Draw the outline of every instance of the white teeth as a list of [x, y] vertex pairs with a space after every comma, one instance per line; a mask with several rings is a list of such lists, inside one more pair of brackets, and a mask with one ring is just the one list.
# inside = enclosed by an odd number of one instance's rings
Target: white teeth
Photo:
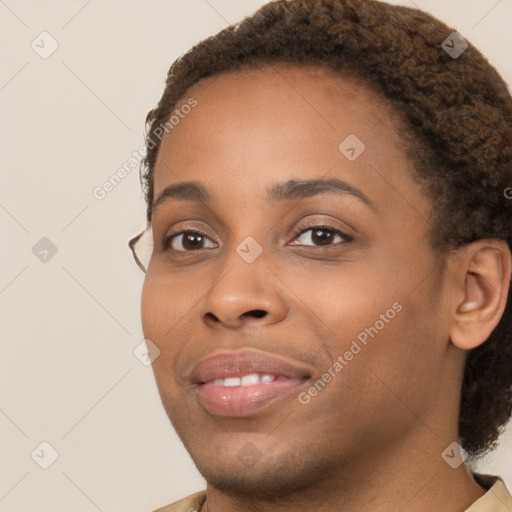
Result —
[[233, 378], [228, 378], [224, 379], [224, 383], [223, 385], [227, 387], [233, 387], [240, 386], [241, 384], [241, 379], [236, 377], [231, 377]]
[[277, 377], [271, 374], [262, 374], [254, 373], [245, 375], [242, 378], [234, 377], [223, 379], [216, 379], [212, 381], [214, 385], [229, 387], [249, 386], [261, 383], [267, 383], [272, 382], [279, 379], [284, 380], [288, 379], [285, 377]]
[[259, 374], [255, 373], [243, 376], [241, 380], [241, 385], [244, 386], [252, 385], [260, 383], [260, 378]]

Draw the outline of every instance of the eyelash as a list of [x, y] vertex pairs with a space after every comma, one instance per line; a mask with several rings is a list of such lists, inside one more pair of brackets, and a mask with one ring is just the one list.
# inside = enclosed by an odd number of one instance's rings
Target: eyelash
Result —
[[[343, 240], [343, 242], [322, 247], [323, 246], [304, 246], [307, 247], [314, 247], [323, 249], [352, 242], [353, 238], [345, 233], [328, 225], [314, 225], [310, 226], [299, 228], [293, 239], [294, 240], [298, 238], [308, 231], [318, 230], [322, 230], [331, 232], [335, 235], [339, 235]], [[193, 234], [209, 238], [207, 235], [199, 231], [188, 229], [170, 235], [163, 240], [162, 245], [162, 249], [165, 251], [169, 250], [178, 253], [193, 253], [196, 251], [202, 250], [202, 248], [194, 250], [178, 250], [170, 248], [169, 247], [175, 237], [186, 234]]]

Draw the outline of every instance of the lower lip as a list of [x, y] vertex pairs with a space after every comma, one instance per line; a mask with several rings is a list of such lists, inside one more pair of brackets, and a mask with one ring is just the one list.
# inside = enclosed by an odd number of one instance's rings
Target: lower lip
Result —
[[199, 401], [203, 407], [213, 414], [224, 416], [245, 416], [255, 412], [266, 406], [279, 400], [295, 392], [305, 381], [305, 379], [291, 378], [290, 379], [265, 383], [261, 383], [248, 386], [240, 386], [228, 387], [207, 383], [198, 385], [198, 393]]

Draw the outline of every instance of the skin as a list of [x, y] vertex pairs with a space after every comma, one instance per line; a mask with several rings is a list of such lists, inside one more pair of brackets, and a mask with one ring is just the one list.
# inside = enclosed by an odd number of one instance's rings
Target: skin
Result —
[[[412, 176], [413, 165], [401, 152], [396, 117], [382, 98], [366, 86], [320, 69], [281, 65], [224, 74], [203, 80], [190, 89], [182, 102], [193, 96], [199, 104], [163, 140], [155, 170], [155, 199], [168, 185], [185, 181], [200, 181], [216, 196], [212, 204], [174, 199], [163, 202], [153, 213], [154, 253], [144, 283], [141, 309], [144, 333], [162, 352], [152, 365], [164, 408], [200, 472], [207, 479], [207, 511], [313, 511], [464, 510], [486, 492], [474, 482], [464, 464], [453, 470], [440, 455], [457, 437], [458, 404], [466, 350], [484, 342], [503, 314], [510, 276], [510, 253], [503, 241], [480, 241], [450, 254], [442, 265], [427, 241], [431, 204]], [[187, 376], [200, 359], [226, 350], [255, 349], [309, 366], [312, 378], [299, 389], [305, 392], [347, 351], [360, 332], [374, 324], [396, 301], [403, 307], [326, 386], [306, 404], [300, 403], [297, 392], [248, 416], [235, 418], [210, 414], [197, 401]], [[324, 193], [307, 198], [268, 202], [265, 188], [282, 180], [338, 177], [367, 195], [373, 207], [349, 194]], [[183, 252], [159, 249], [161, 239], [186, 228], [202, 232], [208, 237], [194, 254], [178, 235], [172, 246]], [[349, 243], [335, 234], [328, 248], [319, 244], [311, 230], [297, 237], [300, 229], [320, 225], [343, 231], [353, 238]], [[350, 134], [356, 134], [367, 148], [355, 161], [349, 161], [337, 147]], [[264, 250], [250, 265], [235, 250], [250, 235]], [[256, 456], [250, 465], [241, 456], [249, 450]]]

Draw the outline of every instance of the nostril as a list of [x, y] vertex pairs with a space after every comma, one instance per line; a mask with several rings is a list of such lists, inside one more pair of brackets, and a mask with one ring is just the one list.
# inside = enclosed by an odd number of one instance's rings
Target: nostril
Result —
[[213, 314], [214, 313], [209, 312], [207, 314], [206, 312], [206, 317], [210, 318], [211, 319], [215, 322], [219, 322], [219, 321], [218, 317]]
[[256, 316], [254, 317], [260, 318], [264, 317], [266, 314], [267, 313], [263, 310], [253, 310], [244, 314], [244, 316], [249, 315]]

